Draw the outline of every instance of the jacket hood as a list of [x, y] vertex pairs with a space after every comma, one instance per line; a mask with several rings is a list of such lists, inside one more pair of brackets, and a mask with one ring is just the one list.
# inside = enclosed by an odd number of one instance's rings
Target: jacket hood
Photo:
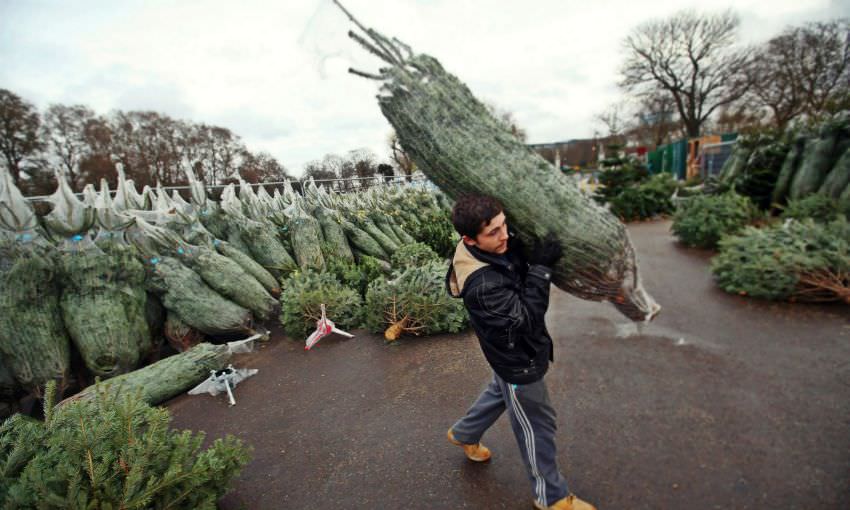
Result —
[[457, 245], [448, 277], [448, 286], [450, 294], [455, 297], [460, 297], [468, 277], [474, 272], [490, 264], [480, 260], [474, 256], [462, 240]]

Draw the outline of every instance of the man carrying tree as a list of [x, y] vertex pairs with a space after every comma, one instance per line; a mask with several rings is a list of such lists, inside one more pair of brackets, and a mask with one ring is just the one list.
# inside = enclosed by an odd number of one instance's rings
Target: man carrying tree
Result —
[[504, 411], [508, 410], [512, 428], [534, 491], [534, 507], [538, 509], [571, 510], [596, 510], [593, 506], [570, 493], [557, 465], [555, 439], [556, 419], [543, 378], [553, 357], [553, 343], [545, 327], [544, 316], [548, 307], [551, 269], [562, 254], [561, 244], [552, 237], [537, 242], [527, 262], [524, 257], [520, 240], [509, 233], [502, 205], [493, 197], [467, 194], [457, 201], [452, 212], [452, 223], [462, 238], [457, 247], [446, 278], [449, 294], [463, 299], [484, 355], [494, 372], [493, 379], [465, 415], [447, 431], [449, 442], [462, 447], [469, 460], [480, 462], [490, 460], [490, 450], [479, 442], [481, 437]]

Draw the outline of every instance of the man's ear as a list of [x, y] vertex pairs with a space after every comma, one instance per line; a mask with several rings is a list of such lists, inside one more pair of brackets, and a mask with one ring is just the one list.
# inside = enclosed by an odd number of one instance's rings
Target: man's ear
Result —
[[472, 238], [466, 235], [463, 235], [462, 238], [463, 242], [467, 245], [473, 246], [477, 246], [477, 242]]

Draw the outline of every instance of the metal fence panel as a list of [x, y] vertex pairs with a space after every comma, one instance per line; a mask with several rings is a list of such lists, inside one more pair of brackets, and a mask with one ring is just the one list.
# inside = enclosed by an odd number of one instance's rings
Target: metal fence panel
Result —
[[710, 176], [718, 176], [724, 164], [729, 157], [736, 142], [736, 140], [706, 145], [702, 147], [700, 154], [700, 175], [703, 180]]

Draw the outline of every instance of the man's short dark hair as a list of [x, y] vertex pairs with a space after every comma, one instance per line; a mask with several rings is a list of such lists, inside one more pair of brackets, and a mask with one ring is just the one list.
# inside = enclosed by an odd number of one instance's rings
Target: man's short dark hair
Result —
[[452, 222], [456, 230], [459, 234], [474, 238], [478, 235], [485, 226], [489, 224], [492, 219], [503, 211], [503, 207], [499, 201], [491, 196], [474, 194], [465, 194], [458, 198], [452, 210]]

